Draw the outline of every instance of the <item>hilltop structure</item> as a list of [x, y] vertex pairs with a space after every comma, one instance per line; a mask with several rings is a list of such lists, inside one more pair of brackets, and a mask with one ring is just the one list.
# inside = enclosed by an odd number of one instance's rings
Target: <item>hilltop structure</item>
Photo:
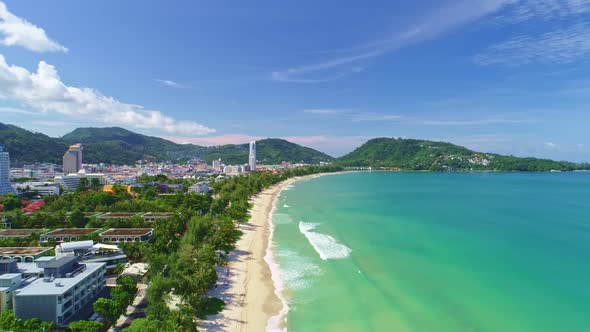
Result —
[[11, 186], [9, 177], [10, 173], [10, 162], [9, 153], [6, 151], [4, 151], [4, 147], [0, 144], [0, 195], [8, 193], [12, 193], [14, 192]]
[[63, 157], [63, 170], [65, 174], [77, 173], [84, 168], [82, 168], [82, 149], [83, 151], [82, 144], [76, 144], [70, 145], [69, 149], [66, 152]]
[[256, 170], [256, 141], [251, 141], [249, 147], [249, 162], [251, 172]]

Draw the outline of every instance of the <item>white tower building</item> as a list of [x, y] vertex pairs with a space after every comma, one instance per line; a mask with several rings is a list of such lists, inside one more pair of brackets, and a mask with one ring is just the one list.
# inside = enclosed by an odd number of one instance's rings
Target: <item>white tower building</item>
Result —
[[63, 158], [63, 170], [65, 174], [77, 173], [84, 168], [82, 168], [82, 149], [83, 151], [82, 145], [78, 143], [78, 144], [71, 145], [64, 155]]
[[6, 151], [4, 151], [4, 147], [0, 144], [0, 195], [8, 193], [12, 193], [14, 192], [10, 184], [9, 173], [10, 175], [10, 164], [9, 153]]
[[251, 171], [255, 171], [256, 169], [256, 141], [251, 141], [249, 147], [249, 163]]

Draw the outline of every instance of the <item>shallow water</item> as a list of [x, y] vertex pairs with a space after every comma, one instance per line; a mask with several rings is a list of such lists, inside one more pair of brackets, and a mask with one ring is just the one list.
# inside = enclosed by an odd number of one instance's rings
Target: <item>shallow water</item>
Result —
[[274, 214], [274, 253], [285, 288], [282, 293], [289, 303], [288, 331], [583, 331], [588, 329], [590, 305], [590, 173], [410, 173], [372, 172], [327, 176], [295, 183], [280, 194]]

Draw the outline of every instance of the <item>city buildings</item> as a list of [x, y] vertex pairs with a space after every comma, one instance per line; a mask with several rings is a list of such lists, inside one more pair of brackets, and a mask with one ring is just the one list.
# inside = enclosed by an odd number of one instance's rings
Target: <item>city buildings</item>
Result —
[[6, 151], [4, 151], [4, 147], [0, 144], [0, 195], [8, 193], [12, 193], [14, 192], [10, 184], [10, 164], [9, 153]]
[[249, 162], [251, 172], [256, 170], [256, 141], [251, 141], [249, 147]]
[[72, 144], [66, 152], [63, 157], [63, 170], [65, 174], [76, 173], [83, 169], [82, 166], [82, 151], [83, 149], [81, 144]]

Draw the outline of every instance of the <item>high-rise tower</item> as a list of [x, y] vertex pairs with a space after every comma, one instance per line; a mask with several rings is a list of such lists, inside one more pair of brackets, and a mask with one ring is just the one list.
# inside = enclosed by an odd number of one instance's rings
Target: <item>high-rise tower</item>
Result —
[[64, 173], [68, 174], [72, 173], [76, 173], [82, 169], [82, 151], [83, 149], [81, 144], [74, 144], [69, 147], [68, 151], [64, 154], [63, 159], [63, 169]]
[[12, 193], [14, 192], [10, 184], [9, 174], [10, 172], [10, 164], [9, 153], [6, 151], [4, 151], [4, 147], [0, 144], [0, 195], [8, 193]]
[[249, 147], [249, 162], [251, 172], [256, 170], [256, 141], [251, 141]]

